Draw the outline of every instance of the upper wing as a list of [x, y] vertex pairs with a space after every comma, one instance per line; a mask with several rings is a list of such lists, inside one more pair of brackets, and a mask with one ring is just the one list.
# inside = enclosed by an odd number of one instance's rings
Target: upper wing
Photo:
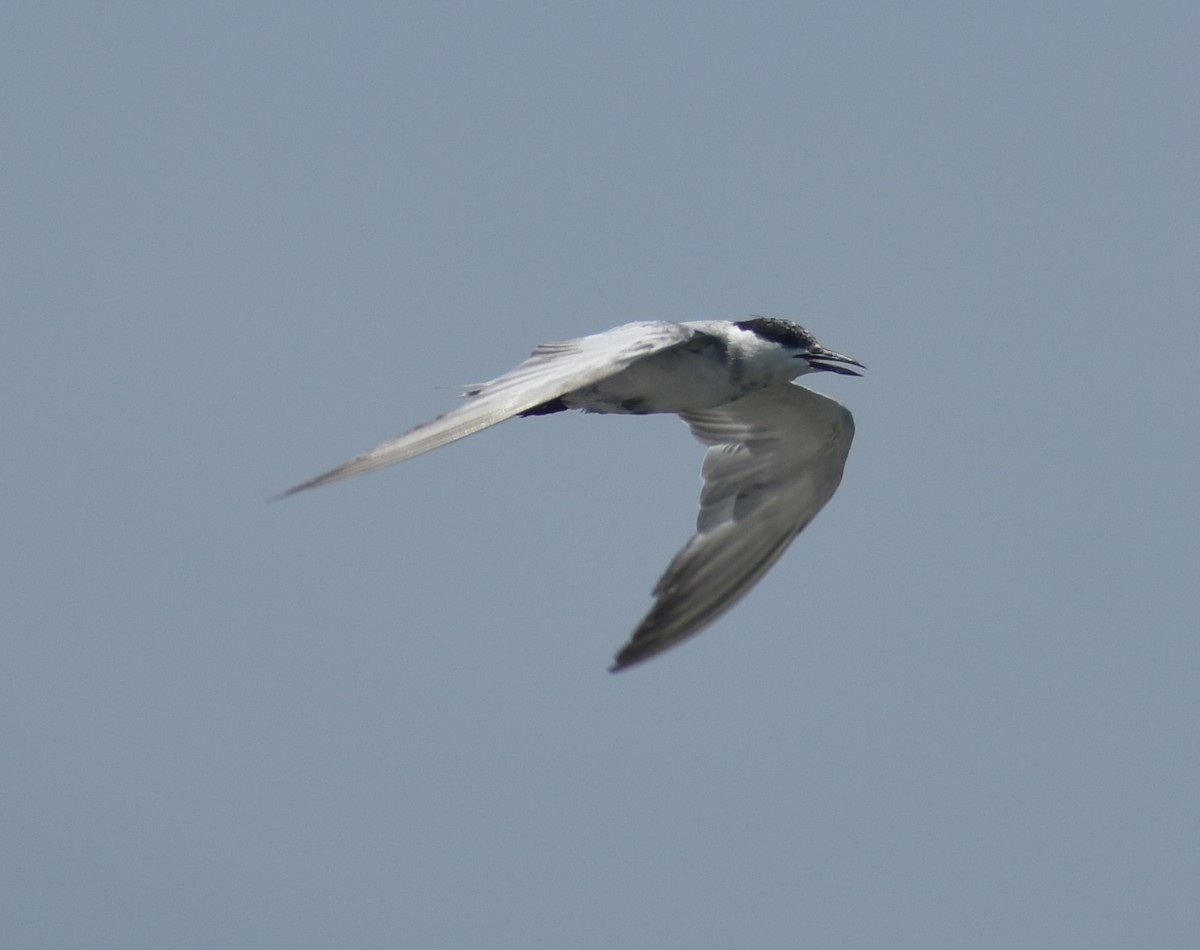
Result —
[[580, 388], [588, 387], [627, 368], [635, 360], [686, 342], [700, 331], [670, 322], [635, 322], [582, 338], [539, 345], [528, 359], [498, 378], [471, 389], [463, 404], [283, 493], [280, 498], [410, 458], [442, 446]]
[[656, 602], [614, 661], [613, 671], [625, 668], [667, 649], [711, 623], [751, 588], [831, 497], [840, 482], [855, 428], [849, 411], [830, 398], [792, 383], [765, 388], [715, 409], [681, 415], [699, 441], [709, 445], [702, 468], [703, 485], [696, 533], [676, 556], [654, 590]]

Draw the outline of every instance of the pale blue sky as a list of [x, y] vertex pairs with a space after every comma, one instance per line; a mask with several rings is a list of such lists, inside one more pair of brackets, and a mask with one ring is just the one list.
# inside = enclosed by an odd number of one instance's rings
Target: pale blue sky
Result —
[[[0, 18], [4, 325], [0, 606], [0, 945], [17, 948], [903, 948], [1192, 948], [1200, 929], [1200, 442], [1200, 239], [1200, 10], [1194, 3], [225, 3], [10, 4]], [[792, 317], [871, 368], [867, 378], [816, 381], [855, 412], [859, 431], [841, 491], [760, 586], [717, 625], [679, 649], [616, 678], [604, 671], [694, 520], [701, 451], [677, 420], [559, 416], [513, 422], [397, 468], [271, 506], [263, 499], [451, 405], [458, 384], [496, 376], [538, 344], [640, 319], [738, 318], [752, 312]]]

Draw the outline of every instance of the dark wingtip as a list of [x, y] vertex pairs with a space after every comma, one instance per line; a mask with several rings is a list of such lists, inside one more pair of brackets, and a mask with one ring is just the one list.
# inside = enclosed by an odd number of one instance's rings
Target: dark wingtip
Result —
[[278, 501], [317, 487], [346, 478], [353, 474], [357, 474], [355, 463], [360, 463], [365, 456], [359, 456], [337, 467], [303, 482], [269, 499], [269, 502]]
[[617, 653], [608, 669], [609, 673], [618, 673], [642, 662], [656, 655], [665, 648], [658, 645], [651, 646], [646, 643], [631, 639]]
[[325, 480], [326, 476], [322, 475], [288, 489], [267, 499], [267, 503], [271, 503], [283, 500], [301, 492], [317, 486]]

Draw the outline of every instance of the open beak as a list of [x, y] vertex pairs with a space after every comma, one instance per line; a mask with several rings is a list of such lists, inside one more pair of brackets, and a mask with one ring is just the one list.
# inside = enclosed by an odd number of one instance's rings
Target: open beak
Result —
[[859, 370], [866, 369], [864, 365], [854, 358], [827, 349], [822, 348], [809, 352], [806, 357], [807, 361], [812, 369], [822, 371], [829, 371], [844, 375], [859, 376], [863, 375]]

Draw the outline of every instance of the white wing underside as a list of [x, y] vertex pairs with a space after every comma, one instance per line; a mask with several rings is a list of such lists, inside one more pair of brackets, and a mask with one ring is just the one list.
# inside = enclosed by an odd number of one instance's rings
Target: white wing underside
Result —
[[762, 576], [831, 497], [838, 486], [853, 436], [853, 421], [848, 411], [834, 400], [793, 383], [764, 388], [718, 408], [680, 415], [700, 441], [710, 446], [702, 467], [703, 485], [696, 533], [671, 563], [653, 591], [657, 601], [615, 659], [613, 670], [625, 668], [667, 649], [709, 625], [745, 594]]
[[471, 390], [461, 405], [332, 469], [284, 492], [280, 498], [399, 462], [404, 461], [474, 433], [578, 389], [589, 387], [623, 370], [637, 360], [692, 340], [698, 331], [680, 324], [661, 322], [636, 322], [578, 339], [540, 344], [529, 358], [504, 375]]

